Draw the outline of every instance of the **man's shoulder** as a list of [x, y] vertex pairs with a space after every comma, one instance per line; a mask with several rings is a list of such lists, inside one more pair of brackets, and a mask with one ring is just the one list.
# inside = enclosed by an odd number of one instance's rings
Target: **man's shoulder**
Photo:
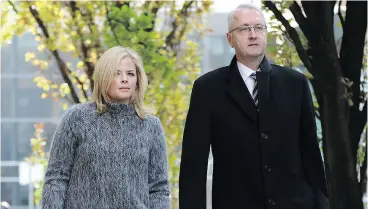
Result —
[[205, 73], [199, 77], [197, 78], [195, 82], [198, 83], [205, 84], [209, 83], [216, 82], [225, 78], [227, 74], [229, 66], [224, 66], [211, 71]]
[[291, 68], [280, 66], [275, 64], [271, 64], [272, 68], [272, 74], [274, 75], [283, 77], [293, 79], [302, 79], [304, 75], [304, 74], [298, 71]]

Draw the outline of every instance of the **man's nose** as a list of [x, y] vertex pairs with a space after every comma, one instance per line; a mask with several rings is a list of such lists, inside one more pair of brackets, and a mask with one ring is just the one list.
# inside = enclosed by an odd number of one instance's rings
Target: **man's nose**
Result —
[[257, 39], [257, 38], [254, 28], [253, 27], [249, 33], [249, 34], [248, 38], [251, 39]]

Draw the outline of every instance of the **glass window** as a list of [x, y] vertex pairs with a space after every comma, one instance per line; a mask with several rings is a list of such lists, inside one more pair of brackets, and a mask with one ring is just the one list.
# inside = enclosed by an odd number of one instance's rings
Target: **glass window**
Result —
[[1, 169], [1, 175], [2, 179], [4, 177], [18, 177], [19, 175], [19, 171], [18, 166], [2, 166]]
[[25, 186], [21, 185], [17, 182], [1, 182], [1, 201], [5, 201], [11, 205], [11, 208], [15, 208], [15, 206], [23, 206], [28, 205], [28, 187], [26, 184]]
[[211, 55], [215, 56], [219, 56], [224, 54], [224, 38], [220, 36], [209, 36], [209, 46], [208, 46], [211, 53]]
[[30, 118], [51, 117], [56, 117], [60, 107], [59, 102], [53, 102], [52, 98], [41, 99], [42, 89], [38, 88], [32, 78], [1, 78], [1, 105], [2, 117], [6, 118], [9, 117], [26, 117]]
[[[32, 151], [30, 143], [30, 139], [34, 136], [34, 125], [37, 121], [33, 122], [5, 122], [7, 123], [2, 122], [1, 126], [2, 130], [1, 135], [1, 156], [3, 161], [22, 161], [31, 154]], [[47, 122], [49, 123], [45, 123], [44, 132], [43, 136], [47, 139], [46, 146], [46, 151], [49, 151], [50, 143], [51, 145], [51, 140], [57, 125], [51, 122]]]

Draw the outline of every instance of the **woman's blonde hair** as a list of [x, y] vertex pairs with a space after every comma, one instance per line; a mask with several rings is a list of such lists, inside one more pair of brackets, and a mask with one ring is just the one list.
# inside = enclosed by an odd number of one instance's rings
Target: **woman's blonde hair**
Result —
[[103, 113], [107, 111], [107, 107], [106, 103], [111, 101], [107, 93], [111, 83], [116, 75], [117, 69], [119, 64], [122, 59], [127, 57], [131, 59], [134, 64], [136, 68], [137, 74], [137, 88], [135, 92], [129, 102], [134, 105], [135, 110], [140, 118], [144, 119], [148, 114], [151, 114], [152, 110], [144, 106], [144, 97], [145, 93], [148, 83], [147, 77], [145, 73], [142, 60], [139, 54], [130, 48], [126, 48], [121, 46], [116, 46], [107, 50], [98, 60], [95, 67], [94, 76], [94, 87], [92, 95], [93, 100], [96, 104], [98, 112]]

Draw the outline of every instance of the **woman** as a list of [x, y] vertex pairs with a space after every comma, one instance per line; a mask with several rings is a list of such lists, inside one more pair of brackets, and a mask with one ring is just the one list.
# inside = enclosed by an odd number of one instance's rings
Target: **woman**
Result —
[[45, 177], [42, 199], [43, 209], [98, 209], [166, 209], [170, 208], [168, 173], [165, 138], [161, 124], [158, 118], [149, 114], [143, 103], [145, 90], [148, 83], [140, 56], [130, 49], [117, 46], [106, 51], [97, 62], [94, 77], [93, 102], [75, 105], [67, 110], [55, 132], [51, 149], [49, 162]]

